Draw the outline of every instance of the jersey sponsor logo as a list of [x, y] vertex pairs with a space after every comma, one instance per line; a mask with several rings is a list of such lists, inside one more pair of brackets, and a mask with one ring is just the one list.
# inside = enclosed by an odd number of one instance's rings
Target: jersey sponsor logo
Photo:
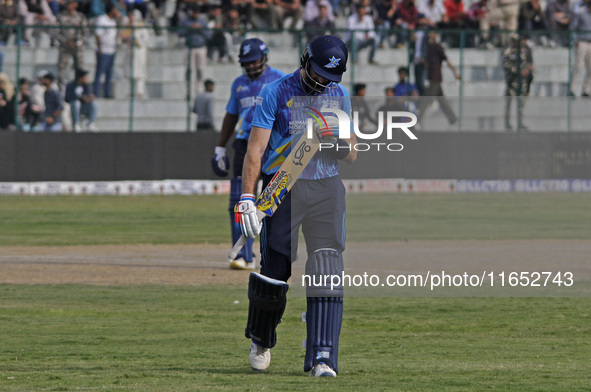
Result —
[[289, 123], [289, 134], [292, 135], [296, 135], [303, 134], [306, 130], [307, 125], [307, 121], [303, 120], [291, 120]]
[[251, 96], [247, 97], [245, 97], [240, 99], [240, 104], [243, 109], [249, 107], [255, 106], [255, 98]]
[[258, 95], [255, 99], [255, 104], [258, 105], [262, 105], [263, 99], [263, 97], [259, 96]]
[[335, 58], [334, 56], [328, 60], [330, 62], [323, 66], [326, 68], [331, 68], [329, 69], [336, 68], [338, 65], [339, 67], [339, 61], [342, 59], [340, 58]]

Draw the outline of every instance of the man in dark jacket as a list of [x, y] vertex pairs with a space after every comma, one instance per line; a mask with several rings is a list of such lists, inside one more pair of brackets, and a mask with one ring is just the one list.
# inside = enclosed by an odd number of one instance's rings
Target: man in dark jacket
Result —
[[76, 72], [75, 80], [69, 82], [66, 86], [65, 97], [65, 101], [70, 104], [72, 119], [72, 124], [76, 132], [82, 131], [80, 116], [85, 114], [88, 118], [86, 129], [90, 131], [99, 131], [95, 125], [97, 111], [95, 101], [95, 95], [91, 93], [91, 90], [88, 79], [88, 71], [79, 69]]

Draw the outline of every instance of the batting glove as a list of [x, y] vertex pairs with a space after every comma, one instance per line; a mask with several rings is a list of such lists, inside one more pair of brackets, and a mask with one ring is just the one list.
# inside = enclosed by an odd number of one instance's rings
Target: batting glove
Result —
[[325, 126], [324, 123], [322, 128], [319, 127], [316, 129], [322, 143], [327, 143], [334, 144], [338, 141], [339, 135], [339, 121], [337, 117], [331, 116], [327, 116], [323, 118], [327, 121]]
[[212, 168], [214, 172], [217, 176], [224, 177], [228, 175], [229, 164], [229, 160], [226, 154], [226, 147], [215, 146], [215, 154], [213, 158], [212, 156], [211, 162]]
[[326, 116], [325, 118], [327, 126], [322, 128], [317, 129], [318, 134], [322, 143], [326, 143], [333, 144], [335, 148], [332, 148], [333, 155], [338, 159], [344, 159], [348, 155], [350, 151], [350, 147], [348, 142], [344, 140], [339, 138], [339, 122], [337, 117], [331, 116]]
[[261, 223], [258, 219], [256, 212], [255, 199], [255, 195], [246, 193], [241, 195], [240, 202], [235, 207], [235, 223], [238, 224], [243, 235], [248, 238], [256, 238], [259, 234], [261, 230]]

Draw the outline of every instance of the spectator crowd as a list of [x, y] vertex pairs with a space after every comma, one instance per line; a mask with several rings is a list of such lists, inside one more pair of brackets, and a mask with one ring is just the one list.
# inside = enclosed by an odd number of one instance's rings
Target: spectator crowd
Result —
[[[577, 55], [573, 70], [575, 80], [585, 66], [587, 73], [581, 93], [586, 96], [591, 92], [591, 61], [586, 60], [591, 52], [591, 35], [583, 33], [576, 35], [574, 42], [569, 42], [569, 30], [591, 30], [591, 0], [505, 0], [176, 0], [171, 17], [163, 24], [166, 0], [0, 0], [0, 73], [2, 69], [2, 47], [7, 45], [38, 46], [43, 38], [59, 51], [56, 74], [44, 71], [36, 75], [36, 82], [21, 78], [15, 87], [5, 74], [0, 79], [0, 109], [3, 113], [0, 128], [9, 128], [18, 114], [22, 129], [41, 130], [96, 130], [95, 120], [97, 116], [96, 97], [113, 98], [113, 71], [116, 57], [121, 51], [125, 57], [125, 76], [132, 82], [133, 90], [130, 95], [140, 99], [146, 97], [147, 51], [150, 44], [150, 29], [158, 37], [166, 27], [178, 34], [180, 44], [188, 48], [192, 84], [190, 97], [204, 93], [204, 68], [214, 60], [220, 63], [237, 61], [235, 49], [249, 29], [263, 29], [293, 32], [296, 47], [300, 38], [310, 40], [317, 35], [328, 33], [339, 35], [348, 43], [354, 63], [358, 61], [360, 51], [367, 50], [367, 64], [376, 64], [376, 51], [385, 48], [408, 47], [414, 69], [414, 81], [419, 94], [425, 94], [425, 68], [429, 29], [443, 30], [440, 39], [442, 48], [453, 47], [506, 48], [511, 46], [510, 33], [519, 30], [527, 46], [577, 46]], [[85, 47], [95, 50], [95, 64], [86, 64], [83, 54]], [[88, 69], [95, 69], [92, 79]], [[568, 94], [574, 95], [575, 85]]]

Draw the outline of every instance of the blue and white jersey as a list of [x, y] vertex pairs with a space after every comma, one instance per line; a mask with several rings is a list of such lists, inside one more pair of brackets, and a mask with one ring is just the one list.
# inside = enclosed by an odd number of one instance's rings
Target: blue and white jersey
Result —
[[250, 133], [251, 125], [255, 109], [255, 101], [261, 90], [269, 83], [283, 77], [286, 73], [268, 66], [258, 78], [253, 81], [245, 74], [235, 79], [231, 88], [231, 96], [225, 110], [230, 114], [239, 116], [237, 125], [236, 138], [248, 140]]
[[[298, 139], [297, 134], [305, 134], [307, 121], [310, 116], [304, 108], [295, 108], [294, 97], [307, 97], [301, 86], [300, 69], [269, 84], [262, 90], [256, 101], [256, 108], [252, 125], [271, 130], [270, 140], [262, 159], [262, 173], [274, 175], [289, 154], [294, 141]], [[338, 86], [318, 96], [309, 97], [297, 101], [312, 102], [312, 107], [320, 112], [323, 107], [337, 108], [342, 110], [351, 117], [351, 104], [348, 91], [343, 85]], [[300, 179], [317, 179], [333, 177], [338, 175], [339, 165], [331, 152], [326, 150], [317, 153], [301, 175]]]

